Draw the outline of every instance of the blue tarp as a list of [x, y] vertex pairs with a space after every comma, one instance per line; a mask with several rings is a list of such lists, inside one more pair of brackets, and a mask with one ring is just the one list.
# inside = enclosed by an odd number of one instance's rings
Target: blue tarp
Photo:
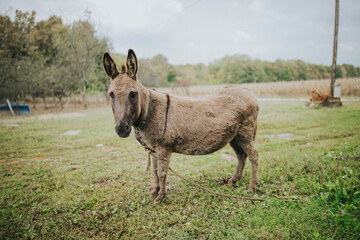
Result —
[[[29, 114], [30, 112], [29, 106], [25, 104], [23, 105], [17, 104], [16, 102], [9, 99], [9, 100], [10, 103], [12, 108], [15, 113], [24, 114]], [[9, 111], [10, 113], [10, 109], [8, 105], [7, 104], [7, 99], [0, 101], [1, 106], [0, 107], [0, 111]]]

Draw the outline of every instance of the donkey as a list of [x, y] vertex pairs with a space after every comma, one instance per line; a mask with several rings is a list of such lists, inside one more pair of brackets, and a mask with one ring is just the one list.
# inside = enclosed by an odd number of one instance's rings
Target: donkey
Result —
[[103, 68], [111, 80], [108, 92], [111, 99], [113, 112], [115, 120], [115, 131], [122, 138], [128, 137], [131, 132], [131, 127], [135, 127], [135, 137], [144, 147], [150, 151], [153, 157], [152, 165], [153, 169], [153, 182], [150, 193], [156, 203], [162, 202], [166, 195], [166, 179], [169, 167], [171, 152], [189, 155], [203, 155], [212, 153], [222, 148], [229, 143], [236, 153], [238, 161], [236, 172], [228, 181], [228, 186], [233, 186], [241, 177], [248, 156], [252, 166], [252, 178], [248, 193], [253, 192], [258, 182], [258, 153], [254, 145], [257, 126], [257, 117], [259, 109], [256, 98], [252, 92], [239, 87], [229, 86], [212, 94], [196, 98], [174, 96], [146, 88], [138, 81], [137, 74], [139, 67], [135, 52], [129, 49], [126, 64], [122, 64], [120, 72], [108, 52], [103, 55]]

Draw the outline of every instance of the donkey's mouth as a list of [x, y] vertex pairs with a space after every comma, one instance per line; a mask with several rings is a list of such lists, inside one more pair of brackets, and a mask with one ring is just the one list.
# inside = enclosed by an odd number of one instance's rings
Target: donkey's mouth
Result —
[[118, 136], [122, 138], [126, 138], [130, 135], [131, 131], [131, 127], [128, 131], [124, 132], [117, 132]]
[[115, 128], [115, 130], [119, 137], [124, 138], [128, 137], [130, 135], [131, 131], [131, 127], [126, 127], [124, 128]]

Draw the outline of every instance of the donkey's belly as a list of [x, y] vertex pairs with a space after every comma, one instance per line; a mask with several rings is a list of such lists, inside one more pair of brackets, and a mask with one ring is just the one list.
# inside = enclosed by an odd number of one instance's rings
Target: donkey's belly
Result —
[[206, 147], [202, 146], [194, 147], [193, 145], [189, 146], [184, 145], [182, 146], [178, 146], [178, 145], [174, 148], [173, 152], [188, 155], [204, 155], [212, 153], [224, 147], [227, 143], [222, 143], [222, 144]]
[[212, 153], [222, 148], [228, 144], [236, 135], [236, 131], [230, 133], [226, 133], [219, 134], [213, 133], [202, 135], [200, 133], [191, 137], [192, 138], [185, 137], [177, 139], [176, 143], [173, 146], [173, 152], [189, 155], [204, 155]]

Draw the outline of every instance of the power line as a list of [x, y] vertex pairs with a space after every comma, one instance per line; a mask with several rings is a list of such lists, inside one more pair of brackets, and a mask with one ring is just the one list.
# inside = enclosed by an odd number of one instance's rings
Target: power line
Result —
[[121, 47], [130, 42], [151, 31], [152, 30], [153, 30], [166, 22], [170, 19], [175, 17], [185, 12], [196, 5], [203, 0], [197, 0], [187, 6], [178, 13], [168, 17], [164, 19], [155, 25], [140, 33], [118, 45], [118, 47]]

